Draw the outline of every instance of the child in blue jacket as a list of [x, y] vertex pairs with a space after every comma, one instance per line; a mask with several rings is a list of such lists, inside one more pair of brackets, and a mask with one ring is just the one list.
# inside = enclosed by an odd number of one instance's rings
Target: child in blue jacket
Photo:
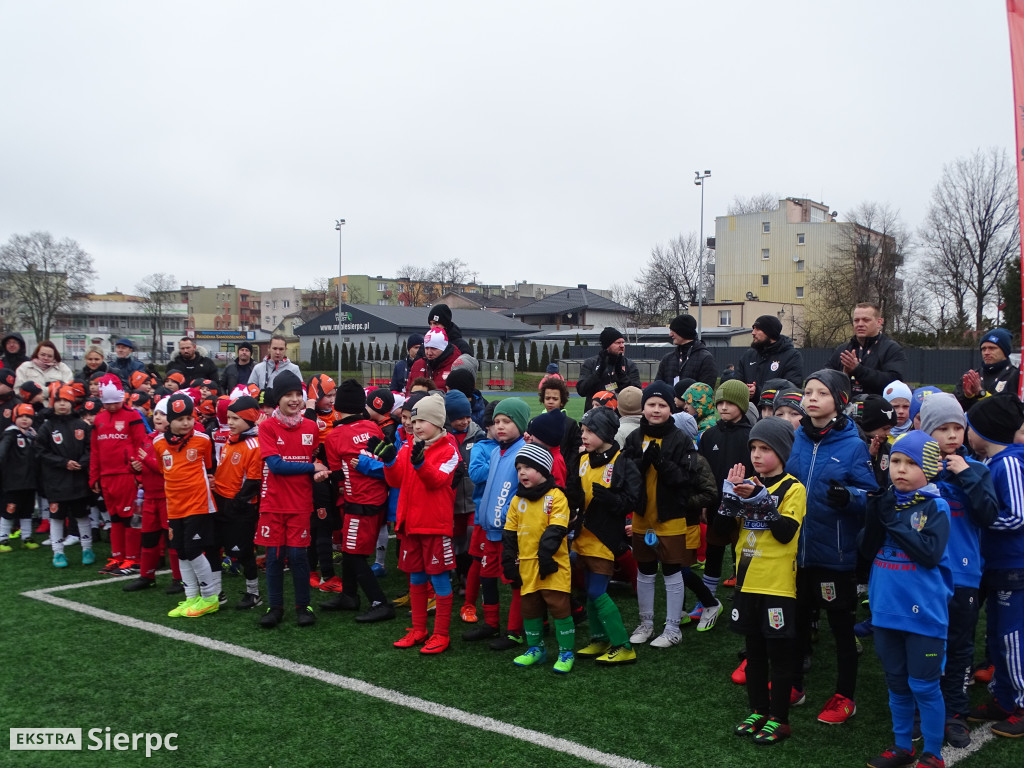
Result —
[[[941, 469], [942, 461], [938, 443], [919, 429], [900, 436], [893, 444], [890, 455], [891, 490], [872, 498], [865, 520], [860, 552], [866, 557], [873, 557], [869, 587], [875, 646], [886, 676], [895, 744], [867, 763], [878, 768], [917, 764], [922, 767], [941, 768], [945, 711], [940, 683], [945, 657], [945, 643], [948, 626], [948, 601], [954, 590], [947, 549], [950, 532], [949, 507], [931, 482]], [[920, 713], [920, 725], [924, 740], [924, 752], [917, 760], [912, 741], [915, 705]]]
[[[480, 510], [490, 469], [490, 458], [498, 443], [493, 437], [494, 413], [498, 400], [487, 404], [483, 420], [485, 437], [479, 440], [472, 446], [469, 464], [469, 477], [473, 484], [472, 500], [475, 510]], [[460, 611], [460, 617], [464, 622], [474, 624], [478, 622], [476, 603], [481, 589], [480, 569], [484, 550], [487, 539], [485, 529], [476, 523], [474, 514], [474, 523], [469, 548], [470, 566], [465, 585], [464, 603]]]

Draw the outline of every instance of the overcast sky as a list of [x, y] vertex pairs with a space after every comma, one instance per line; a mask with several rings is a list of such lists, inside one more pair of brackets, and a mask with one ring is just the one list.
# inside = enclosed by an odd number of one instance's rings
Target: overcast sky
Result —
[[700, 198], [693, 171], [711, 169], [705, 200], [706, 235], [734, 197], [766, 192], [819, 199], [842, 214], [865, 200], [888, 201], [916, 229], [945, 162], [995, 144], [1013, 155], [1013, 103], [1005, 5], [1002, 1], [718, 2], [287, 2], [63, 2], [0, 0], [0, 240], [39, 229], [77, 240], [95, 259], [97, 291], [126, 290], [153, 271], [207, 286], [228, 280], [251, 289], [307, 285], [338, 270], [337, 217], [344, 217], [344, 272], [394, 277], [400, 265], [461, 258], [487, 283], [549, 282], [606, 288], [634, 277], [654, 245], [699, 226]]

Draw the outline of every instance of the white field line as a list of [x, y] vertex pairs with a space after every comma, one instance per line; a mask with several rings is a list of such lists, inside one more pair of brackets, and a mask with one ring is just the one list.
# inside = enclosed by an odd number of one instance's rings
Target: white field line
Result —
[[303, 664], [229, 643], [181, 631], [55, 596], [51, 593], [103, 584], [125, 579], [106, 578], [99, 580], [23, 592], [23, 596], [110, 622], [230, 655], [375, 698], [388, 703], [560, 752], [610, 768], [655, 768], [647, 763], [593, 749], [572, 741], [464, 711]]
[[971, 733], [971, 744], [964, 748], [956, 748], [946, 745], [941, 752], [947, 768], [950, 768], [957, 763], [977, 752], [987, 743], [996, 737], [987, 726], [983, 726], [974, 728]]

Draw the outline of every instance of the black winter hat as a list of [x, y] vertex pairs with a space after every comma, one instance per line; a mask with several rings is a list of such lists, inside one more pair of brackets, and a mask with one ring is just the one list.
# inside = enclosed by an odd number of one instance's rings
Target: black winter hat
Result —
[[334, 410], [340, 413], [351, 414], [360, 414], [365, 412], [367, 398], [362, 387], [356, 379], [350, 378], [342, 382], [336, 391]]
[[781, 322], [777, 316], [767, 314], [758, 317], [752, 324], [752, 328], [760, 330], [773, 340], [777, 340], [782, 334], [783, 327]]
[[[551, 446], [560, 446], [564, 433], [566, 417], [564, 412], [560, 410], [550, 411], [533, 418], [527, 426], [526, 431], [546, 445]], [[602, 410], [612, 410], [606, 408]]]
[[669, 325], [669, 329], [684, 339], [692, 340], [696, 338], [697, 334], [697, 330], [696, 321], [694, 317], [688, 314], [683, 314], [673, 319]]
[[176, 392], [169, 397], [167, 407], [167, 416], [169, 421], [194, 414], [194, 404], [191, 398], [187, 394]]
[[969, 409], [966, 415], [968, 426], [986, 441], [1002, 445], [1010, 445], [1014, 443], [1015, 434], [1024, 421], [1024, 405], [1014, 397], [1005, 396], [985, 397]]
[[423, 335], [418, 333], [413, 333], [408, 337], [406, 346], [407, 350], [411, 349], [413, 347], [418, 347], [423, 345], [424, 339]]
[[821, 369], [811, 374], [806, 378], [805, 383], [814, 380], [819, 380], [828, 388], [835, 402], [836, 411], [842, 413], [852, 397], [850, 377], [842, 372], [831, 369]]
[[464, 366], [460, 366], [452, 369], [445, 383], [449, 390], [457, 390], [463, 393], [467, 398], [471, 398], [475, 389], [475, 379], [471, 370]]
[[441, 303], [428, 308], [428, 324], [438, 323], [447, 329], [451, 327], [452, 323], [452, 311], [447, 304]]
[[643, 390], [641, 402], [641, 406], [644, 406], [651, 397], [657, 397], [663, 399], [674, 411], [674, 391], [672, 387], [666, 383], [661, 381], [655, 381], [648, 384]]
[[697, 382], [692, 378], [679, 378], [673, 386], [675, 397], [681, 400], [683, 399], [683, 395], [690, 386]]
[[613, 327], [605, 327], [600, 334], [599, 338], [599, 342], [602, 349], [606, 349], [611, 345], [620, 339], [624, 339], [624, 335], [617, 329]]
[[386, 388], [375, 388], [365, 395], [365, 405], [372, 410], [380, 415], [384, 416], [389, 415], [394, 407], [395, 400], [392, 392]]
[[855, 419], [865, 432], [870, 432], [885, 426], [895, 427], [897, 423], [895, 408], [883, 397], [879, 395], [867, 395], [857, 403], [857, 412]]
[[9, 387], [13, 388], [16, 379], [16, 375], [15, 371], [3, 367], [0, 371], [0, 384], [4, 384]]
[[619, 426], [619, 417], [611, 408], [593, 408], [582, 416], [581, 424], [586, 427], [605, 443], [614, 443]]
[[295, 374], [289, 370], [285, 370], [278, 373], [274, 380], [273, 387], [275, 400], [279, 401], [282, 396], [287, 393], [296, 391], [303, 392], [303, 384], [301, 379]]

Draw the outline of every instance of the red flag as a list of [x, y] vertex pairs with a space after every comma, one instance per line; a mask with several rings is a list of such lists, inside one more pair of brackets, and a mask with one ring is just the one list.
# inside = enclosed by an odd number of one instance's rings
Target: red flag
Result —
[[[1017, 169], [1019, 218], [1024, 232], [1024, 165], [1024, 0], [1007, 0], [1007, 7], [1013, 82], [1015, 116], [1016, 163]], [[1024, 241], [1022, 241], [1021, 263], [1022, 267], [1022, 359], [1024, 359]], [[1018, 396], [1024, 395], [1024, 377], [1022, 375]]]

